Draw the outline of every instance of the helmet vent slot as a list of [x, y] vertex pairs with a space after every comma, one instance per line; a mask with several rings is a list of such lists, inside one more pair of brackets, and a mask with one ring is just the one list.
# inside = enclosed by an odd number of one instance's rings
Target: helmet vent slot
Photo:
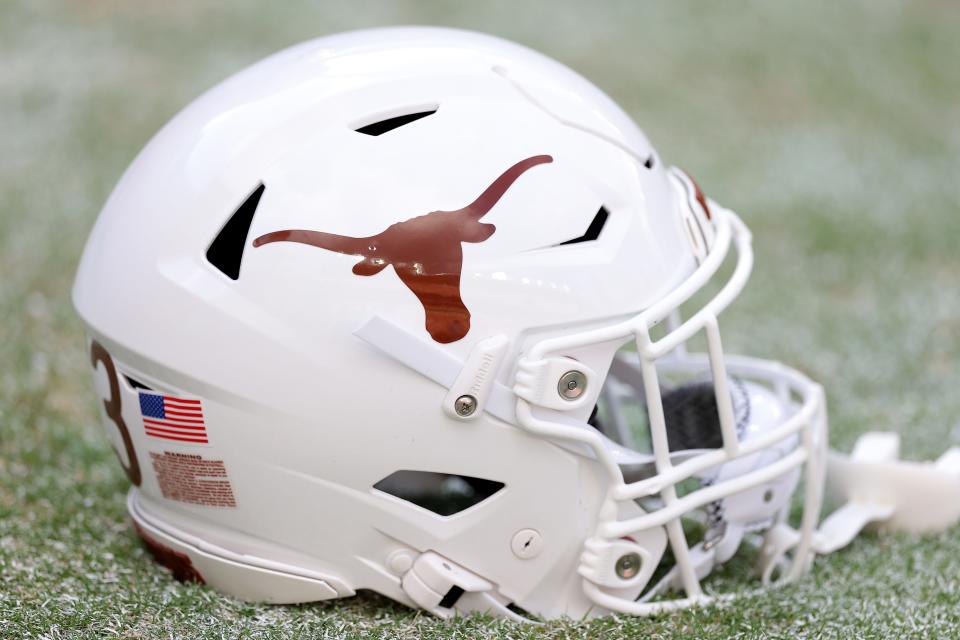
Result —
[[408, 502], [442, 516], [450, 516], [470, 508], [489, 498], [506, 486], [500, 482], [468, 476], [424, 471], [400, 470], [389, 475], [376, 483], [373, 488]]
[[153, 391], [153, 389], [147, 385], [133, 378], [128, 375], [124, 375], [123, 377], [131, 389], [135, 390], [133, 391], [140, 390]]
[[244, 201], [227, 221], [209, 246], [206, 255], [207, 261], [225, 275], [234, 280], [239, 279], [240, 267], [248, 233], [260, 199], [266, 187], [261, 183]]
[[609, 211], [602, 205], [595, 215], [584, 234], [579, 237], [562, 242], [554, 246], [561, 246], [597, 240], [599, 237], [609, 217]]
[[645, 168], [652, 170], [655, 165], [655, 157], [652, 153], [643, 163]]
[[432, 109], [392, 117], [369, 124], [355, 129], [356, 132], [371, 136], [378, 136], [431, 115], [437, 111], [437, 107]]

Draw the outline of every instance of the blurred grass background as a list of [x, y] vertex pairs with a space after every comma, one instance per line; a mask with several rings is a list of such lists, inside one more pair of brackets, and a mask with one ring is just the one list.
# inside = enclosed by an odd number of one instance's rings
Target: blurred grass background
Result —
[[179, 585], [149, 560], [124, 516], [126, 481], [98, 425], [82, 331], [67, 296], [79, 255], [96, 214], [125, 167], [152, 134], [183, 105], [227, 75], [282, 47], [335, 31], [391, 24], [434, 24], [476, 29], [513, 39], [553, 56], [596, 82], [638, 120], [666, 159], [687, 169], [713, 198], [739, 211], [754, 231], [757, 266], [750, 287], [723, 319], [727, 349], [785, 360], [824, 382], [829, 392], [833, 446], [845, 450], [865, 430], [899, 430], [907, 457], [932, 458], [960, 438], [960, 4], [937, 0], [785, 3], [495, 2], [161, 2], [4, 0], [0, 10], [0, 637], [471, 637], [482, 634], [503, 637], [960, 637], [960, 532], [931, 538], [868, 535], [840, 554], [818, 560], [812, 577], [788, 589], [746, 596], [735, 604], [644, 620], [561, 621], [541, 627], [523, 627], [481, 618], [442, 623], [368, 594], [348, 601], [293, 607], [256, 606], [233, 601], [200, 587]]

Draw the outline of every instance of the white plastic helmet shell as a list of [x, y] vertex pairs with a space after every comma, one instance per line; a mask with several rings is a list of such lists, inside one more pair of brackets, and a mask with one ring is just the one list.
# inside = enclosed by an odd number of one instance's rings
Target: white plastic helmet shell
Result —
[[[512, 406], [528, 402], [537, 419], [559, 419], [584, 430], [622, 336], [572, 347], [547, 359], [553, 368], [577, 363], [588, 391], [571, 402], [515, 384], [534, 345], [621, 323], [651, 309], [695, 276], [714, 244], [749, 235], [731, 213], [718, 223], [698, 188], [682, 174], [667, 171], [640, 130], [605, 94], [569, 69], [528, 49], [490, 36], [445, 29], [396, 27], [324, 37], [283, 51], [233, 76], [188, 106], [148, 143], [112, 193], [90, 237], [77, 276], [73, 300], [89, 331], [98, 391], [104, 400], [104, 422], [133, 483], [129, 509], [150, 548], [188, 576], [248, 599], [288, 602], [344, 597], [365, 588], [434, 612], [484, 610], [511, 616], [508, 602], [545, 617], [595, 615], [606, 610], [584, 585], [584, 546], [607, 522], [644, 516], [636, 502], [615, 497], [609, 466], [585, 448], [540, 434]], [[502, 488], [467, 509], [446, 516], [380, 489], [405, 471], [487, 481]], [[661, 558], [670, 528], [658, 525], [630, 536], [649, 567], [622, 583], [594, 579], [607, 596], [632, 602]], [[463, 380], [481, 406], [462, 420], [448, 395]], [[404, 337], [385, 346], [355, 336], [373, 321]], [[210, 246], [233, 224], [225, 242], [232, 268], [209, 258]], [[461, 212], [473, 223], [470, 232], [444, 225], [421, 227]], [[458, 363], [478, 366], [447, 386], [438, 383]], [[613, 455], [633, 455], [605, 440]], [[530, 539], [536, 552], [516, 551]]]

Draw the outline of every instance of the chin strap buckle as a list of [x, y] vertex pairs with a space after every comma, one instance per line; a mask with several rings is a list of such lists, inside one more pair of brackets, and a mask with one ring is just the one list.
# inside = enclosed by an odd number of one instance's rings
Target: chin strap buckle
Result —
[[476, 612], [530, 622], [507, 607], [508, 602], [497, 594], [492, 583], [432, 551], [428, 551], [419, 555], [411, 567], [402, 577], [401, 586], [404, 591], [416, 605], [442, 618], [450, 618], [460, 613], [466, 614]]

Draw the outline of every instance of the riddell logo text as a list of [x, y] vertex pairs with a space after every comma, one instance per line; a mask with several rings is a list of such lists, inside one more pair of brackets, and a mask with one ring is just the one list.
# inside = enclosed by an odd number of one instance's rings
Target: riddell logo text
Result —
[[435, 211], [393, 224], [377, 235], [366, 237], [352, 237], [311, 230], [292, 229], [272, 232], [256, 238], [252, 244], [256, 247], [275, 242], [297, 242], [344, 254], [362, 257], [353, 267], [353, 274], [371, 277], [391, 265], [399, 278], [419, 300], [425, 311], [425, 327], [433, 339], [440, 343], [451, 343], [463, 338], [469, 332], [471, 314], [462, 300], [460, 288], [463, 254], [461, 242], [480, 243], [490, 238], [496, 231], [495, 225], [479, 222], [524, 172], [537, 165], [554, 161], [550, 155], [538, 155], [518, 162], [502, 173], [475, 201], [456, 211]]
[[483, 384], [489, 373], [495, 357], [490, 353], [485, 353], [474, 377], [473, 383], [469, 391], [478, 397], [483, 387]]

